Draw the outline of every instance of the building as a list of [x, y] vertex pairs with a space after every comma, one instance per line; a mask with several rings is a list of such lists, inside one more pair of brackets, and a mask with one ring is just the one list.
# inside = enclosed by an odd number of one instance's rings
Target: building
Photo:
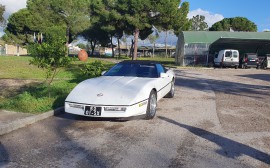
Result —
[[17, 46], [13, 45], [4, 44], [0, 44], [0, 55], [10, 55], [14, 56], [14, 55], [18, 56], [23, 55], [28, 55], [27, 49], [25, 48], [23, 48], [18, 45]]
[[182, 31], [178, 37], [175, 60], [176, 65], [188, 66], [191, 65], [208, 65], [213, 62], [213, 58], [215, 53], [223, 49], [235, 49], [239, 50], [240, 54], [247, 53], [256, 53], [260, 56], [266, 56], [266, 54], [270, 54], [270, 32], [236, 32], [202, 31]]

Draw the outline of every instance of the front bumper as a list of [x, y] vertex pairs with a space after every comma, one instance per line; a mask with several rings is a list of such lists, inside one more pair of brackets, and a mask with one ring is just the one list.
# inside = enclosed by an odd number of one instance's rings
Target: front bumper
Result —
[[[98, 105], [93, 105], [85, 104], [70, 102], [65, 102], [65, 112], [77, 115], [85, 116], [90, 117], [97, 117], [116, 118], [120, 118], [143, 115], [146, 114], [147, 106], [148, 101], [146, 99], [145, 101], [129, 106], [118, 106], [125, 108], [125, 111], [105, 111], [105, 108], [108, 107], [118, 107], [116, 106]], [[85, 112], [86, 106], [97, 107], [101, 107], [101, 114], [100, 116], [94, 115], [86, 115]]]

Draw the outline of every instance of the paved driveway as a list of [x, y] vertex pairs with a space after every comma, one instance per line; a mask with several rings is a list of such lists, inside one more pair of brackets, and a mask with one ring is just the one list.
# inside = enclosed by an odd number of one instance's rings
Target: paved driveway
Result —
[[270, 98], [270, 72], [268, 71], [250, 69], [246, 70], [222, 69], [181, 69], [176, 71], [176, 94], [174, 99], [162, 99], [158, 105], [157, 116], [152, 120], [135, 119], [128, 121], [106, 120], [94, 119], [66, 114], [50, 118], [0, 137], [0, 167], [129, 167], [214, 167], [263, 167], [270, 167], [270, 112], [269, 108]]

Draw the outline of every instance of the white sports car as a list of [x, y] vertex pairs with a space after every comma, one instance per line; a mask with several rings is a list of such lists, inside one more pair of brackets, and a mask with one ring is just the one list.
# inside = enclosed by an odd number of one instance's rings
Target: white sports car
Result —
[[86, 80], [77, 85], [68, 96], [65, 101], [65, 112], [79, 115], [95, 117], [114, 117], [118, 118], [142, 115], [146, 115], [146, 119], [152, 119], [156, 113], [157, 101], [166, 96], [172, 98], [175, 92], [174, 85], [175, 77], [174, 73], [171, 69], [167, 70], [158, 62], [148, 61], [124, 61], [117, 64], [108, 71], [103, 73], [101, 77]]

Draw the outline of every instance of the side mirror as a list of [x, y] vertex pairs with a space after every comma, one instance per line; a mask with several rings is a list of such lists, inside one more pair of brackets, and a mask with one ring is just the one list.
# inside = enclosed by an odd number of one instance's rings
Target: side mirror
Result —
[[163, 78], [167, 77], [169, 76], [165, 73], [160, 73], [160, 77]]
[[103, 76], [107, 71], [104, 71], [100, 74]]

